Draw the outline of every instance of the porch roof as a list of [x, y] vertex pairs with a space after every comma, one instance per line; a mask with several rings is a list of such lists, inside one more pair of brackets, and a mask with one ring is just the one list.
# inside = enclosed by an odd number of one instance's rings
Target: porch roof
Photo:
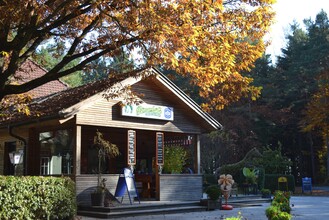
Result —
[[132, 85], [145, 77], [154, 76], [162, 85], [166, 87], [172, 92], [184, 103], [198, 115], [214, 130], [221, 129], [222, 125], [209, 114], [203, 111], [197, 103], [196, 103], [163, 74], [155, 68], [151, 68], [139, 72], [133, 71], [128, 74], [131, 77], [123, 76], [119, 76], [98, 81], [77, 87], [58, 92], [50, 95], [35, 99], [29, 104], [30, 115], [25, 115], [24, 113], [16, 112], [13, 114], [7, 114], [0, 116], [0, 127], [15, 126], [31, 123], [38, 121], [50, 119], [64, 119], [73, 116], [87, 103], [95, 99], [95, 97], [99, 97], [103, 95], [106, 90], [113, 87], [118, 84], [123, 85]]

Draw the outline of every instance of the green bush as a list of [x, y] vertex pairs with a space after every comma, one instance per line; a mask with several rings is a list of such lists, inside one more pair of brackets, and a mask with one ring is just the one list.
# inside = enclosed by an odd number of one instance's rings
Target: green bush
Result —
[[272, 205], [277, 206], [279, 207], [281, 211], [285, 212], [290, 213], [291, 210], [290, 205], [290, 193], [288, 192], [276, 191], [274, 197], [273, 202], [272, 200]]
[[22, 177], [6, 176], [0, 176], [0, 219], [32, 219], [36, 220], [43, 219], [71, 219], [76, 213], [76, 208], [75, 185], [71, 179], [67, 178], [46, 177], [26, 176]]
[[290, 193], [288, 192], [276, 191], [274, 197], [273, 202], [272, 200], [271, 206], [266, 209], [266, 216], [267, 216], [269, 220], [289, 220], [291, 219], [290, 210], [291, 212], [290, 203]]
[[219, 198], [221, 193], [220, 189], [218, 185], [213, 185], [209, 186], [206, 190], [207, 195], [208, 194], [209, 199], [214, 200], [220, 199]]
[[165, 157], [164, 164], [164, 168], [165, 172], [173, 174], [178, 174], [182, 173], [184, 167], [186, 163], [187, 157], [187, 152], [185, 148], [177, 145], [178, 146], [171, 146], [165, 147], [164, 152], [164, 159]]

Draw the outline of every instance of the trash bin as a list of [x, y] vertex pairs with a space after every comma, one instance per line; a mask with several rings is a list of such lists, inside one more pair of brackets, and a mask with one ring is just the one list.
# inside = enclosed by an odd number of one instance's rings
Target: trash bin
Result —
[[282, 177], [284, 176], [278, 178], [278, 190], [284, 191], [288, 191], [288, 182], [287, 177]]
[[310, 191], [312, 194], [312, 178], [307, 177], [303, 177], [305, 178], [302, 178], [302, 193], [307, 192], [305, 191]]

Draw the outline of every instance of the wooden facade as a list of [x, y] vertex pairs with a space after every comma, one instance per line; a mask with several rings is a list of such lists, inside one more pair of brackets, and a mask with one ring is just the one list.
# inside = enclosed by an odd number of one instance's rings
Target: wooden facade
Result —
[[[154, 177], [145, 185], [153, 189], [146, 195], [159, 200], [195, 200], [200, 198], [202, 194], [202, 177], [200, 173], [200, 149], [199, 134], [222, 128], [220, 124], [205, 112], [162, 74], [155, 69], [151, 69], [153, 74], [147, 78], [130, 78], [120, 82], [120, 85], [131, 85], [132, 91], [139, 96], [140, 100], [150, 105], [169, 106], [174, 109], [174, 120], [162, 120], [122, 116], [121, 111], [123, 98], [108, 99], [103, 98], [102, 91], [63, 108], [56, 114], [51, 114], [30, 120], [11, 123], [12, 133], [17, 135], [26, 142], [26, 147], [8, 131], [8, 124], [0, 124], [0, 174], [11, 174], [5, 171], [9, 161], [4, 159], [9, 150], [5, 147], [12, 141], [16, 143], [15, 150], [21, 149], [25, 150], [25, 161], [20, 167], [20, 174], [31, 175], [53, 175], [49, 171], [48, 163], [53, 160], [59, 160], [61, 170], [53, 171], [58, 175], [61, 171], [75, 179], [77, 187], [77, 199], [79, 204], [90, 204], [89, 195], [96, 185], [97, 178], [93, 170], [97, 156], [92, 146], [93, 138], [97, 130], [101, 131], [106, 139], [117, 145], [121, 153], [119, 157], [110, 159], [102, 177], [108, 178], [107, 185], [111, 193], [115, 193], [117, 180], [123, 168], [128, 167], [127, 160], [128, 130], [133, 130], [136, 135], [136, 156], [138, 163], [135, 167], [136, 175], [140, 175], [141, 181], [150, 174]], [[191, 150], [190, 166], [194, 170], [194, 174], [183, 174], [179, 175], [159, 174], [158, 166], [153, 165], [156, 154], [156, 132], [163, 132], [165, 146], [172, 143], [184, 145], [187, 149]]]

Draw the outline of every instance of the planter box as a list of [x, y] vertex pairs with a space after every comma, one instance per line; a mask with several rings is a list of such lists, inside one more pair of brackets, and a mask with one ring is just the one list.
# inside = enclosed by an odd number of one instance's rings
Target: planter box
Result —
[[220, 209], [222, 204], [221, 203], [221, 199], [217, 200], [212, 200], [208, 199], [207, 202], [207, 211]]
[[103, 207], [104, 205], [105, 193], [93, 193], [89, 194], [91, 195], [91, 205], [94, 206], [101, 206]]

